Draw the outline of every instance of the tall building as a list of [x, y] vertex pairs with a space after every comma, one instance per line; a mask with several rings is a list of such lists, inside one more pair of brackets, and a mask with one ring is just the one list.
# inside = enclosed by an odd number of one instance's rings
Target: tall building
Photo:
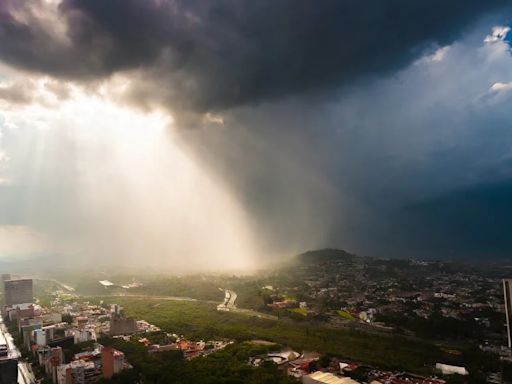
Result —
[[50, 377], [53, 383], [57, 382], [58, 367], [64, 363], [64, 356], [63, 351], [61, 347], [51, 347], [49, 353], [49, 355], [45, 362], [45, 369], [46, 375]]
[[37, 345], [40, 346], [46, 346], [47, 342], [47, 334], [46, 330], [42, 329], [36, 329], [34, 332], [34, 337]]
[[16, 384], [18, 375], [18, 365], [17, 356], [9, 347], [5, 334], [2, 332], [0, 332], [0, 384]]
[[16, 304], [29, 303], [33, 303], [33, 283], [32, 279], [20, 279], [18, 280], [8, 280], [4, 281], [4, 290], [5, 300], [4, 305], [11, 306]]
[[505, 303], [506, 317], [507, 330], [508, 342], [508, 347], [512, 349], [512, 279], [503, 279], [504, 299]]
[[135, 319], [130, 317], [126, 318], [112, 315], [110, 321], [110, 336], [124, 335], [128, 335], [137, 332], [137, 324]]
[[5, 384], [16, 384], [18, 381], [18, 362], [16, 359], [12, 359], [6, 358], [8, 359], [0, 359], [0, 383]]
[[0, 285], [0, 289], [3, 294], [4, 291], [4, 282], [7, 280], [11, 280], [11, 275], [9, 274], [7, 274], [3, 273], [5, 274], [0, 274], [0, 281], [1, 279]]
[[117, 350], [110, 347], [103, 347], [101, 351], [101, 356], [103, 375], [104, 378], [109, 379], [115, 374], [120, 372], [123, 368], [124, 364], [124, 354]]

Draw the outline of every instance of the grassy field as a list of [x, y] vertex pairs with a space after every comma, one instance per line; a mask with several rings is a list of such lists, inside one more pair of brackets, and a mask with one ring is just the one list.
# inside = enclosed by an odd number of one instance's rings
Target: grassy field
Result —
[[336, 312], [338, 313], [338, 315], [343, 318], [349, 320], [353, 321], [356, 320], [349, 312], [340, 310]]
[[124, 297], [107, 298], [100, 298], [109, 304], [115, 302], [123, 306], [127, 315], [146, 320], [160, 327], [165, 331], [179, 333], [191, 338], [209, 338], [221, 337], [240, 340], [264, 339], [291, 346], [297, 350], [312, 350], [324, 353], [331, 353], [348, 359], [378, 366], [384, 368], [407, 370], [420, 373], [431, 373], [431, 363], [445, 359], [447, 354], [431, 343], [410, 340], [399, 336], [367, 334], [359, 331], [344, 329], [334, 329], [330, 327], [297, 322], [250, 317], [234, 313], [218, 312], [215, 305], [211, 303], [156, 300], [146, 300], [142, 298]]
[[304, 308], [291, 308], [293, 309], [289, 309], [289, 311], [295, 314], [305, 317], [307, 316], [307, 310]]

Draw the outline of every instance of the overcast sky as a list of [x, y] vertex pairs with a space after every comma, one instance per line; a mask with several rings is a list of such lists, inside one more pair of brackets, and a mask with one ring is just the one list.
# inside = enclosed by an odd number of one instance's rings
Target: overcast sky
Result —
[[42, 257], [91, 264], [161, 265], [170, 268], [248, 268], [264, 261], [319, 247], [339, 247], [362, 255], [441, 258], [510, 257], [512, 245], [508, 230], [512, 225], [512, 109], [511, 2], [503, 0], [314, 0], [209, 1], [133, 0], [5, 0], [0, 2], [0, 257], [7, 261]]

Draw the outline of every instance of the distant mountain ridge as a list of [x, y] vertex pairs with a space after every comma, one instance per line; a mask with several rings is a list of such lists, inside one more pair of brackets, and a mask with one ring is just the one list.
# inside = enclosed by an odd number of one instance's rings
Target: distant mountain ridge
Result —
[[312, 263], [336, 261], [345, 260], [350, 261], [359, 260], [363, 258], [363, 257], [352, 254], [344, 250], [328, 248], [323, 249], [307, 251], [296, 256], [296, 260], [305, 263]]

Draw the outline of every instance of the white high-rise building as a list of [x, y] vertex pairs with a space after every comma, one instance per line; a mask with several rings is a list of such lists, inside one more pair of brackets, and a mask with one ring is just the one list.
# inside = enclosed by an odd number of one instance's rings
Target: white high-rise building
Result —
[[506, 319], [507, 328], [508, 346], [512, 350], [512, 279], [503, 279], [504, 299], [505, 303]]
[[46, 330], [42, 329], [36, 329], [34, 332], [36, 344], [39, 346], [45, 346], [47, 343]]

